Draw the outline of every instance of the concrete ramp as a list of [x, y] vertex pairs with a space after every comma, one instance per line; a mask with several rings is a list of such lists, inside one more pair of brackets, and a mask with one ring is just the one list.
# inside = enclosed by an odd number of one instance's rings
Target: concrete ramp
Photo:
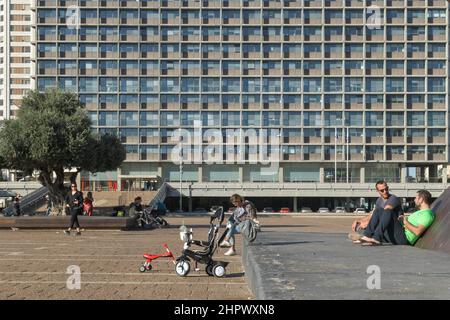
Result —
[[441, 196], [432, 203], [432, 208], [436, 215], [436, 219], [430, 228], [426, 232], [421, 239], [419, 239], [415, 246], [420, 248], [427, 249], [442, 251], [450, 254], [450, 187], [447, 190], [443, 192]]

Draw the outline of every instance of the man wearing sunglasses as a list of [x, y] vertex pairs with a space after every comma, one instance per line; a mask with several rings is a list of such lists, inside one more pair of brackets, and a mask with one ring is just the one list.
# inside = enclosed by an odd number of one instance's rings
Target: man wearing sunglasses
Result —
[[[355, 232], [363, 233], [363, 235], [355, 233], [349, 235], [350, 239], [355, 243], [367, 242], [368, 239], [379, 239], [383, 239], [384, 233], [387, 229], [392, 218], [393, 219], [397, 219], [403, 212], [401, 202], [399, 198], [389, 192], [389, 188], [386, 182], [382, 180], [376, 182], [375, 186], [379, 195], [379, 197], [376, 202], [374, 210], [368, 216], [355, 220], [352, 225], [352, 230]], [[396, 242], [391, 233], [391, 239], [386, 239], [390, 242]]]

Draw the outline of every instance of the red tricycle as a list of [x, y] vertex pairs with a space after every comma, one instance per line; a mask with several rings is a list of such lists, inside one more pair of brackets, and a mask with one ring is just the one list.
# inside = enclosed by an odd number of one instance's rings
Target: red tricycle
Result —
[[162, 254], [149, 254], [147, 253], [142, 256], [146, 259], [146, 260], [139, 269], [140, 272], [143, 272], [152, 270], [152, 267], [151, 262], [156, 259], [163, 257], [173, 258], [172, 259], [172, 260], [175, 265], [175, 258], [172, 253], [169, 249], [167, 244], [163, 245], [167, 252], [166, 252]]

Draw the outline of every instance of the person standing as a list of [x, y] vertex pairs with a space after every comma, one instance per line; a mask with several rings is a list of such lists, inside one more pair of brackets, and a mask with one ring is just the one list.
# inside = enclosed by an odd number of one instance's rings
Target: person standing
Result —
[[84, 198], [83, 203], [83, 214], [85, 215], [92, 216], [93, 214], [93, 204], [94, 200], [92, 194], [92, 192], [88, 192], [87, 195], [88, 196]]
[[17, 196], [14, 198], [13, 208], [14, 216], [19, 216], [21, 215], [20, 200], [19, 195], [15, 195]]
[[79, 222], [78, 221], [78, 215], [82, 214], [83, 206], [83, 196], [82, 192], [78, 191], [76, 183], [71, 183], [71, 190], [66, 198], [66, 203], [70, 213], [71, 219], [70, 227], [63, 232], [65, 233], [63, 234], [70, 235], [71, 230], [75, 225], [76, 229], [76, 234], [77, 236], [81, 235]]

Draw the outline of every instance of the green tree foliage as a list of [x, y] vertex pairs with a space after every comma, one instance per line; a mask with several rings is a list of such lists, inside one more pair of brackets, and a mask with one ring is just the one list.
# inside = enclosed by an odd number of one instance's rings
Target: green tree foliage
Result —
[[[64, 169], [77, 168], [77, 173], [83, 170], [94, 172], [113, 170], [120, 166], [125, 158], [125, 149], [116, 136], [98, 136], [93, 134], [91, 130], [91, 123], [76, 94], [64, 92], [57, 90], [51, 90], [44, 93], [32, 91], [24, 98], [16, 119], [5, 121], [4, 128], [0, 130], [0, 161], [5, 168], [21, 170], [29, 174], [35, 170], [40, 172], [38, 180], [49, 190], [49, 195], [59, 215], [62, 211], [66, 190], [64, 186]], [[72, 179], [77, 178], [75, 173]]]

